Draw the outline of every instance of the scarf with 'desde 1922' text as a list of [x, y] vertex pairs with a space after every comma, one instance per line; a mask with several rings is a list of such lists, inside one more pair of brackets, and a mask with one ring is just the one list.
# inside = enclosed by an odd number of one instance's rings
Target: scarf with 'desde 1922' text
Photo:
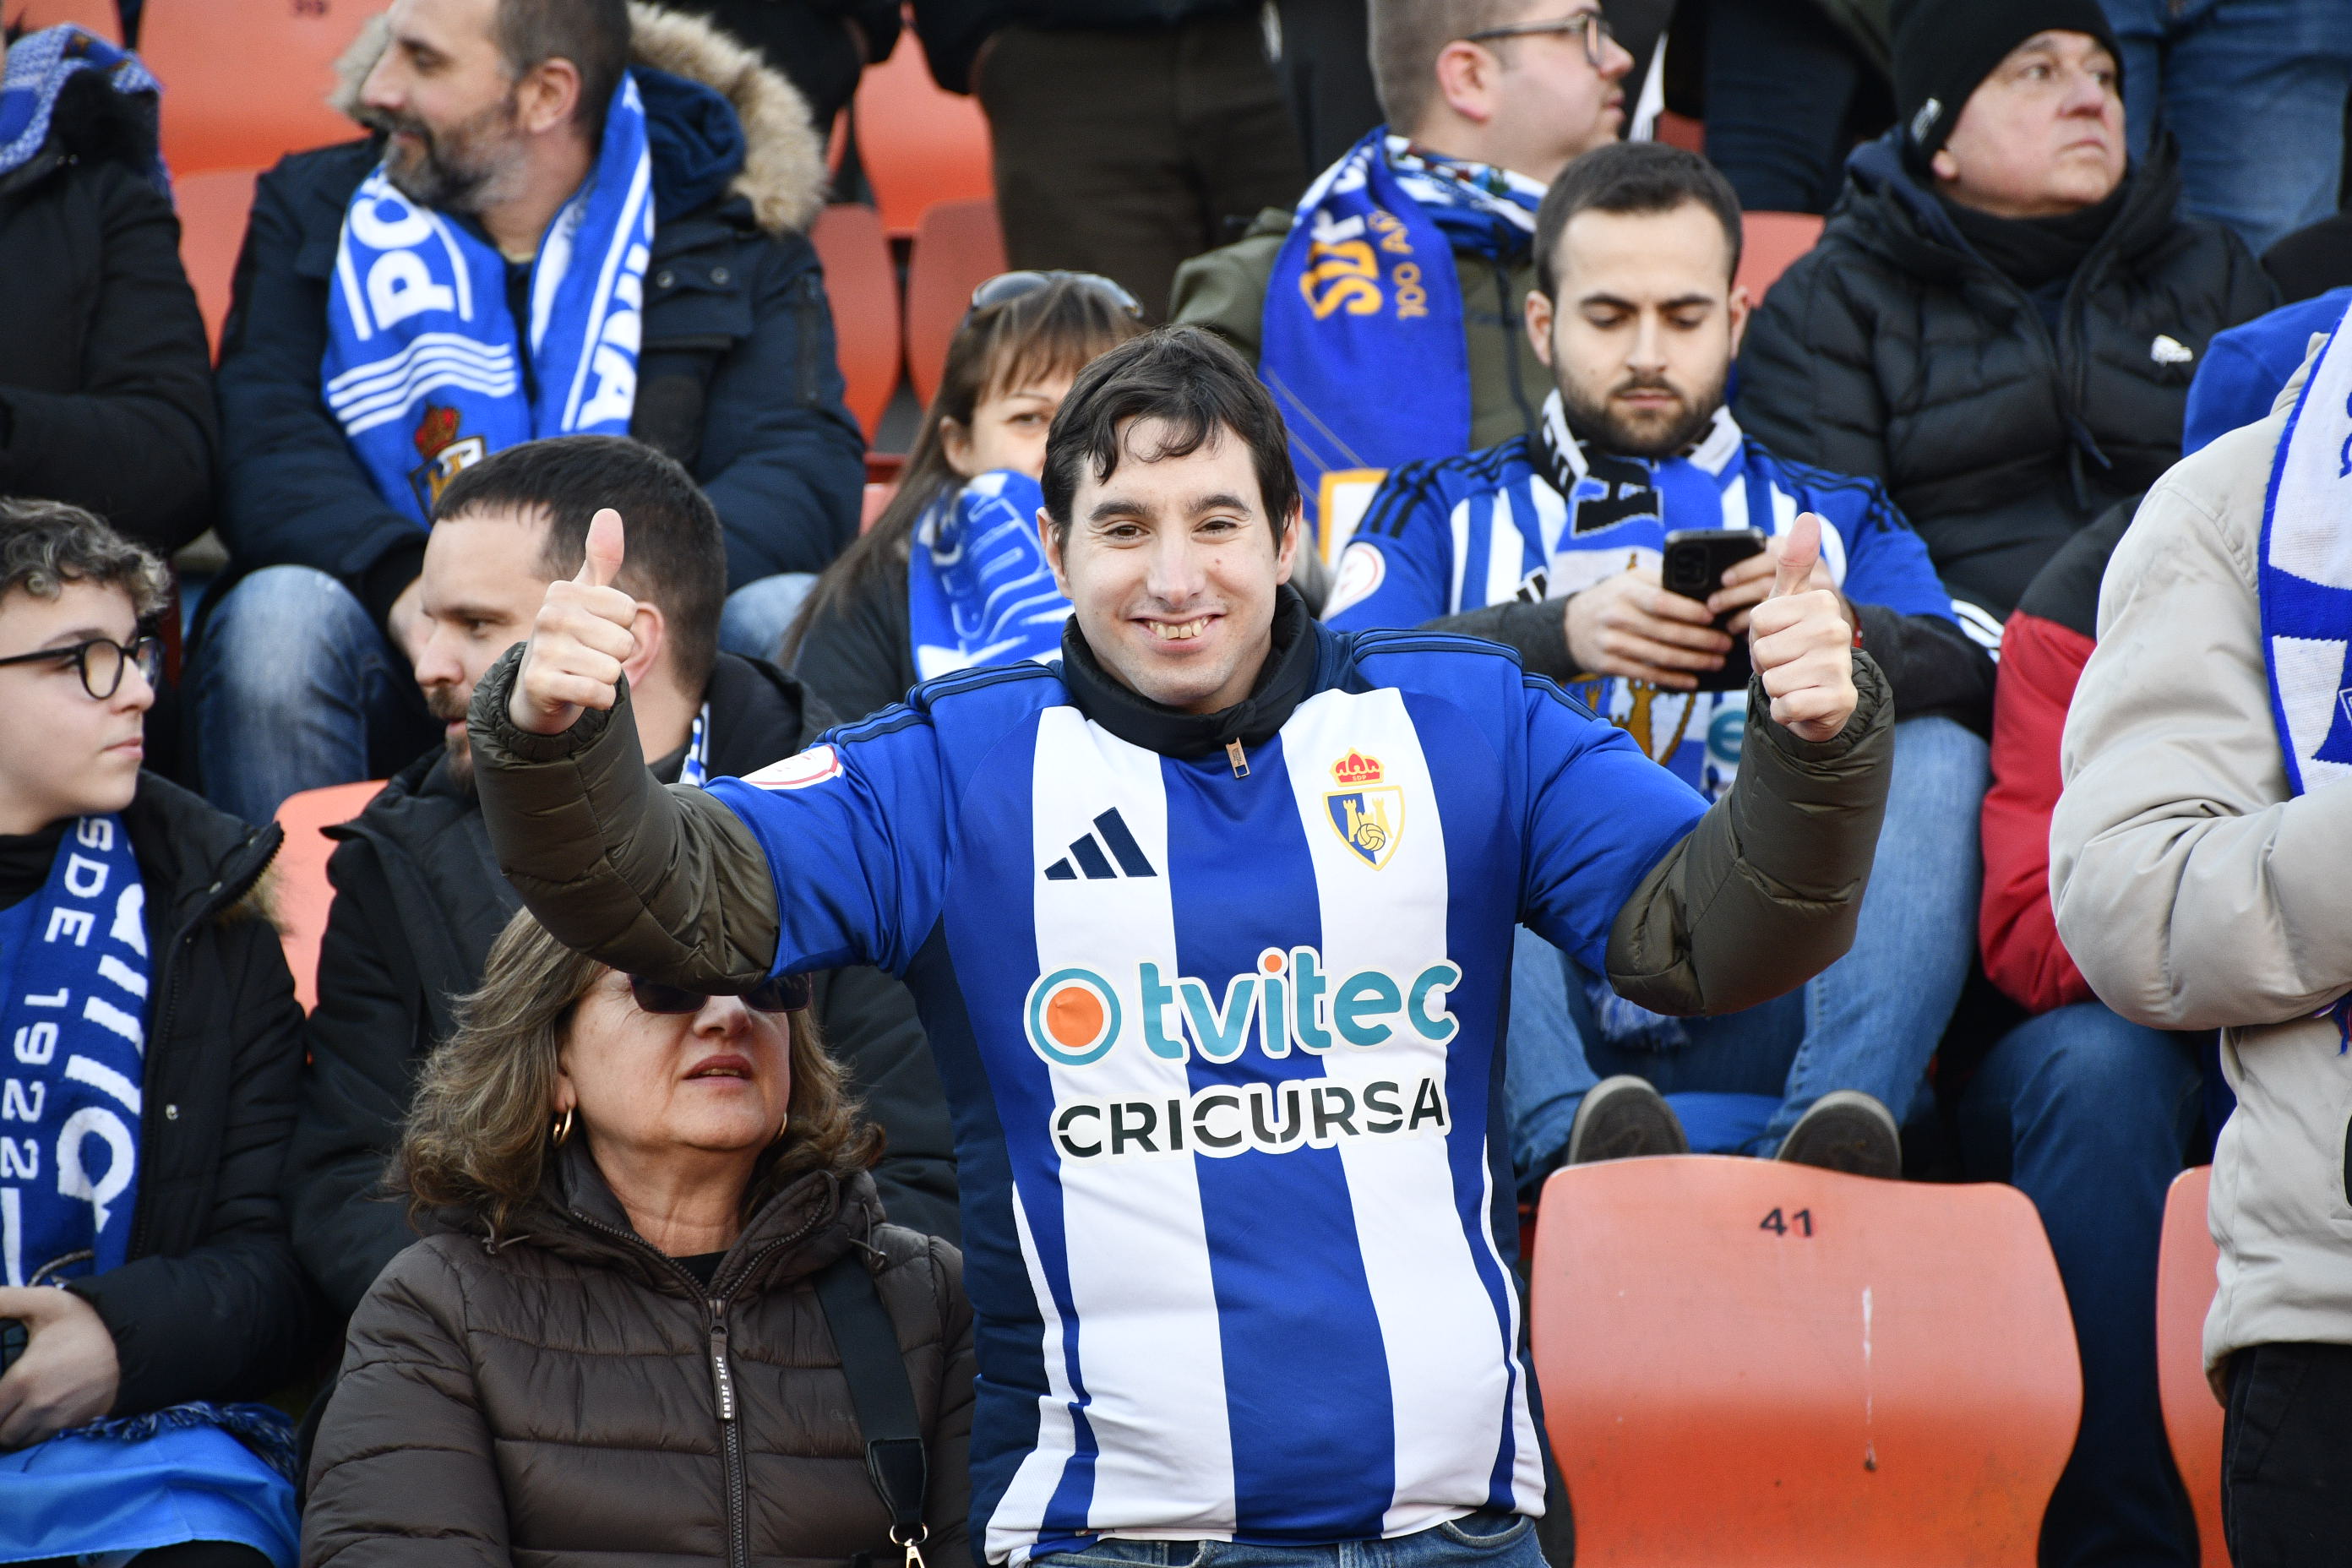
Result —
[[0, 1036], [8, 1041], [8, 1057], [0, 1063], [0, 1279], [10, 1287], [46, 1285], [107, 1271], [125, 1262], [137, 1195], [145, 1026], [151, 966], [142, 875], [119, 816], [79, 818], [62, 839], [43, 889], [0, 913]]
[[506, 259], [473, 230], [405, 197], [378, 167], [361, 184], [347, 206], [329, 294], [328, 344], [321, 365], [323, 395], [360, 461], [389, 505], [426, 526], [439, 491], [464, 468], [502, 448], [536, 438], [572, 434], [627, 435], [635, 407], [646, 269], [650, 257], [656, 214], [646, 115], [634, 76], [625, 76], [611, 100], [596, 167], [542, 236], [529, 281], [528, 391], [524, 346], [508, 303]]

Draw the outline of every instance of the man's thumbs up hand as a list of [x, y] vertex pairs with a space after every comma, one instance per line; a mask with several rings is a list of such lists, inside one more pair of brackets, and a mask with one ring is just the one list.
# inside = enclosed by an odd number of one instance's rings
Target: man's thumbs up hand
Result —
[[1821, 550], [1821, 519], [1805, 512], [1780, 541], [1772, 594], [1750, 616], [1751, 658], [1770, 700], [1771, 717], [1811, 742], [1832, 740], [1843, 731], [1858, 700], [1853, 679], [1853, 627], [1843, 598], [1833, 590], [1811, 585]]
[[638, 649], [632, 627], [639, 606], [629, 595], [612, 585], [624, 563], [624, 526], [618, 512], [605, 508], [591, 520], [582, 567], [572, 579], [551, 584], [536, 617], [509, 705], [509, 721], [526, 732], [552, 735], [570, 728], [584, 709], [610, 710], [616, 701], [619, 678]]

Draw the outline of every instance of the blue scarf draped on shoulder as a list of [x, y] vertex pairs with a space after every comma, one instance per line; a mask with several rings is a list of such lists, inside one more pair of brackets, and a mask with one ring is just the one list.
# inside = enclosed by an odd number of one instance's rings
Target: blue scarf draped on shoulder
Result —
[[[2265, 500], [2258, 582], [2260, 621], [2274, 721], [2292, 793], [2298, 796], [2323, 786], [2342, 787], [2352, 776], [2352, 332], [2346, 329], [2351, 314], [2338, 321], [2302, 389], [2275, 453]], [[2352, 1040], [2352, 994], [2327, 1009]]]
[[627, 435], [635, 405], [645, 276], [656, 218], [646, 117], [635, 75], [624, 75], [607, 110], [599, 157], [589, 177], [547, 228], [531, 268], [527, 340], [508, 308], [507, 260], [472, 229], [404, 196], [378, 167], [361, 184], [347, 205], [329, 296], [328, 344], [321, 365], [323, 395], [354, 453], [388, 504], [425, 525], [436, 495], [459, 470], [491, 453], [533, 438], [570, 434]]
[[[97, 72], [116, 93], [145, 100], [150, 119], [161, 85], [135, 55], [116, 47], [77, 26], [68, 24], [28, 34], [7, 46], [5, 72], [0, 74], [0, 175], [29, 163], [47, 142], [57, 102], [68, 81], [79, 73]], [[167, 196], [171, 189], [164, 167], [151, 143], [145, 174]]]
[[1453, 257], [1457, 251], [1485, 255], [1507, 264], [1528, 248], [1544, 187], [1532, 180], [1487, 165], [1443, 159], [1377, 126], [1310, 186], [1276, 262], [1264, 310], [1260, 373], [1286, 419], [1312, 530], [1328, 559], [1369, 498], [1382, 473], [1407, 461], [1458, 455], [1470, 449], [1472, 411], [1464, 307]]
[[918, 678], [924, 680], [973, 666], [1011, 663], [1057, 655], [1070, 606], [1053, 580], [1037, 531], [1036, 518], [1044, 503], [1039, 482], [1024, 474], [1003, 469], [977, 477], [932, 501], [918, 520], [909, 552], [908, 584], [910, 633]]

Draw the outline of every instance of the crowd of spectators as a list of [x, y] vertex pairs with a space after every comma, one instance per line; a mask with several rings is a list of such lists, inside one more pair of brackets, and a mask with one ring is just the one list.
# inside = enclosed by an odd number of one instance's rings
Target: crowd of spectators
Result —
[[[2049, 1568], [2189, 1567], [2199, 1548], [2158, 1412], [2154, 1282], [2168, 1187], [2210, 1152], [2221, 1275], [2204, 1354], [2228, 1416], [2229, 1538], [2241, 1568], [2322, 1561], [2352, 1529], [2352, 1308], [2342, 1232], [2352, 1096], [2334, 768], [2352, 766], [2352, 525], [2336, 455], [2352, 447], [2352, 215], [2345, 212], [2352, 25], [2326, 0], [392, 0], [337, 67], [352, 141], [289, 154], [259, 178], [216, 361], [179, 255], [154, 78], [136, 53], [72, 26], [6, 32], [0, 65], [0, 1560], [279, 1568], [457, 1540], [485, 1562], [598, 1552], [1133, 1566], [1218, 1527], [1217, 1500], [1152, 1492], [1163, 1415], [1070, 1382], [1125, 1370], [1076, 1347], [1077, 1275], [1031, 1318], [1086, 1238], [1023, 1188], [1015, 1089], [972, 1046], [979, 942], [909, 892], [962, 835], [1031, 854], [1026, 796], [895, 793], [895, 819], [795, 815], [851, 739], [1028, 723], [979, 670], [1053, 664], [1109, 748], [1236, 781], [1336, 679], [1314, 649], [1500, 646], [1607, 740], [1524, 786], [1531, 822], [1574, 773], [1624, 791], [1620, 844], [1537, 890], [1560, 845], [1530, 846], [1492, 973], [1455, 974], [1454, 1017], [1500, 995], [1493, 1167], [1525, 1206], [1562, 1165], [1693, 1151], [1790, 1161], [1872, 1178], [2008, 1181], [2037, 1208], [2076, 1325], [2084, 1419], [2041, 1541]], [[907, 47], [985, 113], [1010, 271], [980, 286], [875, 521], [810, 224], [857, 166], [847, 106], [865, 68]], [[1112, 634], [1097, 551], [1129, 551], [1128, 595], [1167, 597], [1176, 558], [1108, 487], [1121, 467], [1219, 475], [1187, 549], [1272, 540], [1275, 577], [1207, 568], [1216, 616]], [[304, 1014], [272, 922], [273, 814], [306, 789], [385, 780], [334, 839], [313, 1006]], [[1523, 1568], [1532, 1427], [1491, 1457], [1491, 1501], [1382, 1516]], [[1108, 888], [1180, 873], [1116, 809], [1022, 875]], [[1134, 675], [1228, 614], [1271, 617], [1265, 672], [1162, 689]], [[1820, 239], [1754, 299], [1740, 282], [1747, 212], [1824, 213]], [[1150, 1005], [1150, 1050], [1220, 1062], [1213, 997]], [[1286, 1551], [1352, 1537], [1234, 1457]], [[1383, 868], [1398, 831], [1373, 790], [1329, 804], [1344, 854]], [[1096, 1454], [1108, 1528], [1038, 1478], [1054, 1444]], [[1768, 642], [1845, 627], [1853, 681], [1816, 724], [1818, 660]], [[534, 637], [598, 672], [529, 724]], [[844, 880], [793, 882], [773, 834], [791, 828]], [[1869, 874], [1799, 889], [1795, 843]], [[1591, 889], [1637, 841], [1645, 860], [1597, 918]], [[1003, 1373], [1068, 1324], [1068, 1367]], [[209, 531], [227, 564], [174, 577], [172, 560]], [[1705, 116], [1704, 153], [1663, 139], [1674, 115]]]

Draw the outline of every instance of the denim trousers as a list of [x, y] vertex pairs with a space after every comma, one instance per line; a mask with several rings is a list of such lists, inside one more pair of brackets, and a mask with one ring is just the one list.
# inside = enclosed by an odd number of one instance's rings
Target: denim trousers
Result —
[[1868, 90], [1874, 68], [1817, 0], [1739, 0], [1709, 7], [1705, 67], [1706, 156], [1730, 182], [1743, 209], [1823, 213], [1834, 203], [1844, 183], [1844, 163], [1863, 100], [1885, 98], [1883, 89]]
[[1871, 1092], [1901, 1121], [1925, 1093], [1925, 1075], [1973, 960], [1981, 867], [1978, 818], [1990, 772], [1987, 742], [1956, 721], [1932, 715], [1898, 722], [1888, 805], [1852, 950], [1800, 990], [1736, 1015], [1675, 1020], [1686, 1043], [1664, 1049], [1605, 1037], [1596, 1024], [1581, 967], [1523, 929], [1515, 948], [1506, 1088], [1514, 1164], [1523, 1187], [1538, 1181], [1559, 1159], [1582, 1095], [1602, 1077], [1629, 1072], [1649, 1080], [1678, 1109], [1699, 1152], [1771, 1154], [1817, 1098], [1837, 1089]]
[[[288, 565], [262, 569], [236, 583], [211, 616], [188, 678], [196, 757], [206, 798], [219, 807], [255, 824], [268, 822], [285, 797], [303, 790], [388, 775], [439, 742], [441, 729], [426, 710], [408, 661], [377, 628], [358, 599], [334, 577], [311, 568]], [[755, 581], [728, 596], [721, 616], [720, 646], [729, 651], [772, 659], [813, 577], [792, 573]]]
[[2041, 1560], [2045, 1568], [2194, 1568], [2193, 1529], [2164, 1434], [2157, 1374], [2155, 1294], [2162, 1219], [2169, 1184], [2180, 1170], [2201, 1110], [2202, 1081], [2193, 1038], [2137, 1026], [2094, 1000], [2053, 1010], [2014, 1027], [1994, 1047], [1960, 1096], [1958, 1121], [1963, 1163], [1969, 1179], [2009, 1181], [2035, 1203], [2053, 1249], [2076, 1328], [2084, 1397], [2077, 1444], [2044, 1515]]
[[2122, 48], [2127, 132], [2133, 157], [2141, 158], [2158, 130], [2169, 130], [2179, 143], [2186, 209], [2235, 229], [2257, 254], [2279, 238], [2336, 211], [2342, 177], [2347, 78], [2352, 76], [2352, 20], [2343, 0], [2102, 0]]
[[1213, 1541], [1150, 1542], [1113, 1538], [1101, 1540], [1081, 1550], [1032, 1558], [1033, 1568], [1546, 1568], [1531, 1516], [1486, 1510], [1435, 1527], [1394, 1539], [1352, 1541], [1309, 1546], [1270, 1546]]

